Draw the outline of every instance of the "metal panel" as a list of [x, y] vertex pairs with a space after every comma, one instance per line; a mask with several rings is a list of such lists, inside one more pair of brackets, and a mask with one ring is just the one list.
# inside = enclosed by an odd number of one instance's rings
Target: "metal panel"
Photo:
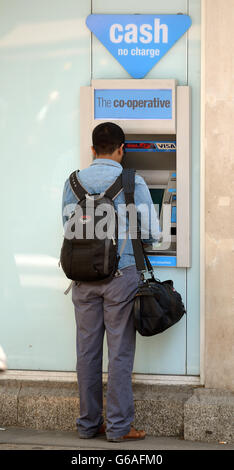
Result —
[[91, 87], [81, 87], [80, 90], [80, 134], [82, 137], [80, 140], [80, 169], [86, 168], [88, 166], [92, 163], [93, 158], [91, 150], [92, 142], [92, 91]]
[[177, 156], [176, 160], [177, 168], [176, 172], [177, 196], [177, 267], [190, 267], [190, 206], [191, 184], [190, 172], [191, 162], [190, 152], [191, 146], [191, 135], [190, 112], [190, 88], [185, 86], [179, 86], [177, 89], [177, 127], [176, 142]]
[[201, 23], [200, 12], [201, 4], [200, 0], [190, 0], [188, 14], [192, 17], [193, 26], [188, 33], [188, 84], [191, 88], [192, 110], [192, 137], [191, 180], [192, 193], [191, 208], [191, 268], [187, 269], [187, 308], [188, 312], [187, 325], [187, 374], [199, 374], [200, 366], [200, 60], [200, 49], [201, 45], [200, 38], [200, 27]]
[[3, 175], [1, 188], [2, 202], [1, 206], [4, 229], [0, 232], [1, 253], [0, 281], [1, 285], [0, 294], [1, 307], [0, 314], [0, 342], [6, 351], [9, 369], [62, 370], [75, 370], [76, 363], [75, 348], [75, 323], [71, 297], [63, 294], [69, 282], [58, 267], [58, 260], [63, 237], [61, 203], [64, 183], [70, 172], [79, 166], [79, 87], [90, 83], [90, 34], [85, 25], [85, 19], [91, 10], [91, 1], [43, 0], [32, 2], [25, 0], [1, 0], [1, 27], [0, 48], [1, 52], [0, 99], [1, 114], [0, 137], [2, 150], [1, 169]]
[[[188, 84], [192, 87], [192, 155], [192, 263], [186, 274], [186, 269], [158, 268], [156, 274], [160, 279], [172, 278], [187, 305], [187, 338], [184, 319], [169, 331], [147, 340], [138, 336], [134, 371], [152, 374], [186, 374], [186, 342], [187, 346], [187, 374], [199, 374], [199, 142], [200, 40], [200, 0], [127, 0], [108, 0], [68, 0], [31, 2], [21, 0], [19, 9], [17, 0], [2, 0], [4, 14], [1, 18], [2, 34], [0, 39], [1, 55], [1, 104], [2, 116], [0, 132], [3, 150], [2, 171], [5, 176], [11, 173], [12, 191], [8, 188], [8, 178], [2, 178], [2, 218], [5, 222], [1, 237], [2, 254], [1, 287], [1, 342], [6, 350], [9, 368], [44, 370], [75, 370], [76, 363], [75, 346], [75, 324], [71, 298], [62, 294], [68, 283], [57, 266], [62, 237], [61, 216], [61, 200], [64, 181], [73, 169], [88, 165], [91, 154], [88, 149], [87, 160], [80, 153], [80, 139], [84, 136], [79, 131], [79, 87], [90, 85], [91, 78], [129, 79], [129, 75], [85, 26], [85, 17], [91, 13], [188, 13], [192, 18], [192, 27], [149, 73], [146, 79], [175, 78], [180, 86]], [[105, 350], [104, 366], [107, 370], [107, 350]], [[86, 113], [82, 118], [83, 129], [87, 118]]]
[[[191, 216], [192, 222], [192, 263], [189, 269], [182, 268], [176, 269], [157, 268], [156, 274], [158, 278], [164, 278], [168, 275], [174, 281], [176, 288], [181, 291], [188, 310], [185, 328], [181, 331], [173, 331], [175, 348], [170, 350], [166, 334], [146, 340], [138, 337], [135, 365], [136, 370], [143, 373], [149, 369], [152, 374], [164, 373], [179, 374], [178, 361], [184, 364], [183, 373], [199, 374], [199, 127], [200, 123], [199, 116], [200, 64], [199, 60], [200, 54], [200, 0], [151, 0], [147, 0], [143, 3], [137, 0], [119, 0], [118, 3], [104, 0], [93, 0], [93, 6], [92, 13], [152, 13], [165, 14], [188, 13], [192, 19], [192, 27], [149, 73], [145, 79], [173, 77], [177, 80], [178, 85], [190, 85], [192, 89], [192, 158], [192, 190], [191, 199], [192, 212]], [[97, 39], [93, 35], [92, 40], [92, 79], [104, 79], [130, 78], [127, 73]], [[104, 364], [107, 368], [107, 352], [106, 350]], [[188, 332], [188, 337], [186, 337], [186, 327]]]
[[[110, 1], [102, 0], [92, 0], [92, 13], [121, 14], [175, 14], [182, 13], [187, 14], [187, 0], [127, 0]], [[187, 83], [187, 34], [185, 34], [148, 74], [145, 79], [158, 78], [156, 79], [169, 77], [178, 79], [181, 85]], [[129, 74], [124, 69], [96, 38], [94, 35], [92, 41], [92, 78], [98, 79], [99, 78], [129, 78]]]

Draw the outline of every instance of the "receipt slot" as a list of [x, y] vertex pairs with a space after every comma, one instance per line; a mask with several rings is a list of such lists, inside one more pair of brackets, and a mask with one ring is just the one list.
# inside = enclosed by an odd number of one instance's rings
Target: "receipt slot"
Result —
[[81, 87], [80, 103], [81, 151], [81, 169], [86, 167], [92, 162], [92, 155], [90, 151], [92, 131], [95, 126], [106, 121], [113, 122], [121, 126], [126, 136], [126, 154], [122, 163], [125, 168], [134, 168], [144, 179], [148, 186], [159, 217], [162, 234], [160, 241], [147, 248], [150, 260], [153, 266], [181, 267], [189, 267], [191, 262], [190, 257], [190, 196], [191, 190], [190, 167], [190, 149], [191, 143], [190, 120], [190, 87], [177, 85], [175, 80], [141, 79], [129, 79], [127, 80], [93, 80], [90, 87]]

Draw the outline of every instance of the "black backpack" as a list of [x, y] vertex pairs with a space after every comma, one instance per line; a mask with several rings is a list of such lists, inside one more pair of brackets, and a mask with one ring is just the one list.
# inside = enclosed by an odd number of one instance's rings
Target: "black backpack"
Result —
[[127, 184], [129, 174], [135, 173], [135, 170], [124, 169], [114, 182], [107, 190], [100, 194], [89, 194], [78, 179], [75, 171], [71, 174], [69, 178], [72, 190], [78, 200], [75, 210], [71, 214], [66, 226], [60, 257], [60, 262], [63, 270], [66, 276], [73, 281], [97, 281], [113, 277], [118, 269], [118, 264], [120, 256], [118, 254], [118, 218], [113, 201], [123, 188], [123, 183], [127, 190], [134, 190], [134, 187], [130, 188]]

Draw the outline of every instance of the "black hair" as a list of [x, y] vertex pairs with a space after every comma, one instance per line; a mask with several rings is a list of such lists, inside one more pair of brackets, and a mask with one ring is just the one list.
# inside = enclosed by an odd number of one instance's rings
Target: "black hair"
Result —
[[106, 122], [100, 124], [94, 128], [92, 135], [92, 140], [94, 149], [97, 155], [104, 155], [111, 154], [125, 142], [125, 136], [123, 131], [120, 126], [110, 122]]

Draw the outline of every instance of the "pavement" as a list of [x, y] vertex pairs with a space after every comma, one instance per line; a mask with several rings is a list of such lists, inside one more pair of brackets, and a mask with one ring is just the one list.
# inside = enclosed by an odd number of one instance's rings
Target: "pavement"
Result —
[[117, 450], [149, 450], [153, 451], [164, 450], [234, 450], [234, 444], [230, 444], [223, 442], [215, 442], [209, 443], [194, 441], [186, 441], [182, 439], [173, 437], [163, 437], [147, 436], [144, 440], [120, 443], [114, 443], [108, 442], [104, 436], [88, 439], [79, 439], [77, 431], [58, 431], [42, 430], [14, 427], [0, 428], [0, 451], [5, 450], [80, 450], [84, 451]]

